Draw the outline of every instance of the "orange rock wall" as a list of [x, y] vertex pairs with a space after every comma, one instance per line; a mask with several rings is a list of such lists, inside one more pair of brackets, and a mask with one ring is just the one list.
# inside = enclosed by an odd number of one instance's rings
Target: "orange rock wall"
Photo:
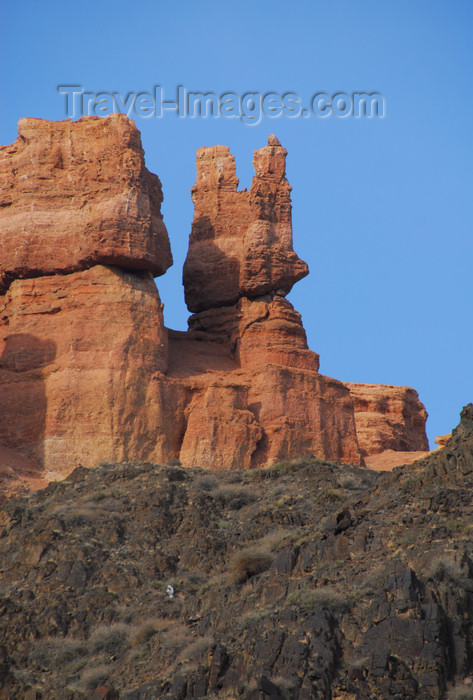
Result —
[[199, 149], [197, 153], [197, 180], [191, 192], [195, 208], [187, 258], [184, 265], [183, 276], [186, 303], [190, 311], [196, 312], [215, 307], [236, 303], [240, 297], [253, 298], [279, 289], [284, 294], [289, 292], [294, 283], [308, 274], [307, 264], [301, 260], [292, 249], [292, 236], [290, 187], [285, 175], [286, 151], [272, 135], [265, 147], [255, 152], [253, 162], [255, 173], [250, 190], [237, 191], [238, 182], [234, 158], [225, 146]]
[[4, 299], [0, 332], [0, 408], [1, 442], [3, 446], [22, 453], [48, 472], [67, 472], [79, 464], [92, 465], [111, 459], [163, 459], [157, 437], [163, 426], [156, 387], [167, 367], [168, 340], [162, 317], [162, 305], [151, 274], [130, 272], [104, 266], [95, 266], [87, 270], [69, 274], [14, 281]]
[[364, 456], [377, 454], [387, 450], [392, 450], [401, 452], [412, 451], [424, 451], [429, 449], [425, 428], [427, 413], [415, 390], [409, 387], [385, 385], [354, 383], [345, 383], [353, 399], [357, 429], [358, 442]]

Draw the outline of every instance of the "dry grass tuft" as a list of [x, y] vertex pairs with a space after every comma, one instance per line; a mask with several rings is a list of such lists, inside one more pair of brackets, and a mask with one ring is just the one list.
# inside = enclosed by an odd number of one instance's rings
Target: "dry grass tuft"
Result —
[[273, 559], [272, 555], [268, 551], [248, 549], [237, 553], [233, 559], [231, 568], [233, 581], [238, 584], [242, 584], [252, 577], [265, 571], [271, 566]]
[[123, 623], [117, 623], [110, 625], [100, 625], [93, 630], [88, 641], [90, 651], [95, 654], [101, 652], [111, 655], [120, 653], [128, 646], [129, 626]]

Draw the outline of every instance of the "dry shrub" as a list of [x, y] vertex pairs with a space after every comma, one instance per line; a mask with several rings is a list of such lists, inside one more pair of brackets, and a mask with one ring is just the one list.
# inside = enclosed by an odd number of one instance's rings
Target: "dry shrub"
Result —
[[130, 639], [132, 647], [137, 646], [145, 643], [158, 632], [166, 629], [170, 627], [172, 623], [170, 620], [162, 618], [158, 618], [149, 620], [137, 625], [130, 629]]
[[326, 496], [333, 501], [341, 501], [345, 500], [346, 497], [344, 493], [337, 489], [336, 489], [331, 488], [326, 491]]
[[197, 639], [183, 649], [178, 656], [178, 662], [187, 662], [198, 661], [204, 654], [208, 653], [209, 650], [214, 641], [212, 636], [205, 636]]
[[282, 541], [288, 539], [293, 538], [297, 532], [297, 528], [278, 528], [263, 536], [258, 542], [258, 548], [264, 551], [266, 550], [271, 551], [275, 550]]
[[188, 644], [192, 634], [189, 628], [184, 625], [178, 623], [166, 629], [160, 641], [162, 642], [163, 646], [175, 653], [179, 652]]
[[95, 628], [90, 636], [88, 642], [91, 653], [103, 652], [110, 655], [116, 654], [121, 652], [128, 646], [129, 626], [123, 623], [117, 623], [110, 625], [101, 625]]
[[87, 651], [85, 644], [79, 640], [58, 637], [49, 639], [49, 637], [35, 641], [33, 650], [29, 656], [30, 662], [43, 670], [49, 670], [67, 665], [75, 661], [80, 657], [86, 655]]
[[218, 480], [213, 476], [208, 475], [204, 475], [194, 481], [194, 489], [206, 492], [210, 492], [217, 488], [219, 484]]
[[237, 622], [238, 626], [242, 629], [246, 629], [253, 628], [257, 626], [259, 622], [269, 617], [273, 617], [278, 613], [277, 609], [273, 608], [265, 608], [261, 609], [252, 610], [248, 611], [239, 616]]
[[351, 474], [347, 473], [348, 474], [342, 474], [338, 479], [338, 485], [343, 488], [350, 490], [354, 490], [358, 489], [362, 487], [362, 483], [361, 479]]
[[233, 510], [238, 510], [244, 506], [252, 504], [257, 499], [254, 493], [243, 486], [241, 487], [230, 485], [222, 485], [214, 494], [215, 498], [221, 501], [222, 504]]
[[231, 568], [233, 581], [238, 584], [242, 584], [249, 579], [254, 576], [261, 573], [269, 568], [272, 564], [273, 558], [269, 552], [261, 550], [252, 550], [248, 549], [237, 553], [233, 559]]
[[348, 601], [339, 594], [336, 590], [329, 586], [321, 586], [323, 587], [312, 589], [301, 589], [294, 591], [287, 596], [287, 603], [290, 605], [296, 605], [304, 610], [309, 611], [315, 607], [322, 607], [327, 609], [334, 613], [345, 611], [349, 606]]
[[430, 579], [440, 582], [441, 581], [446, 581], [450, 580], [462, 584], [465, 578], [465, 577], [459, 565], [450, 559], [441, 557], [433, 560], [430, 565], [428, 574]]
[[110, 673], [110, 668], [106, 666], [98, 666], [93, 668], [85, 669], [81, 676], [81, 683], [85, 688], [89, 690], [93, 690], [107, 681]]

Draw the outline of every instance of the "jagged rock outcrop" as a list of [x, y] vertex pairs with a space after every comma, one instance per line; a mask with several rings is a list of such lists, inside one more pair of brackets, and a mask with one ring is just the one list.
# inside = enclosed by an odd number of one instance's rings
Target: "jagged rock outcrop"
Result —
[[[286, 299], [276, 296], [251, 301], [243, 298], [235, 305], [205, 311], [190, 317], [188, 333], [172, 333], [169, 338], [171, 363], [168, 376], [178, 375], [180, 382], [194, 398], [186, 410], [187, 420], [186, 429], [179, 457], [183, 464], [194, 464], [213, 469], [227, 468], [229, 463], [248, 468], [255, 467], [305, 454], [312, 454], [349, 463], [360, 463], [352, 403], [349, 392], [342, 383], [318, 373], [318, 356], [309, 350], [300, 316]], [[227, 358], [223, 368], [208, 358]], [[246, 456], [240, 458], [243, 449]]]
[[221, 346], [223, 353], [235, 362], [233, 370], [211, 380], [191, 370], [187, 381], [182, 377], [181, 381], [193, 394], [180, 456], [182, 463], [220, 469], [227, 468], [229, 458], [235, 466], [255, 467], [309, 453], [349, 463], [360, 463], [352, 401], [348, 392], [341, 382], [319, 375], [319, 356], [309, 350], [301, 318], [284, 296], [309, 270], [293, 251], [290, 190], [285, 174], [286, 152], [274, 136], [269, 136], [268, 145], [254, 153], [255, 174], [250, 190], [237, 191], [234, 157], [222, 146], [200, 149], [197, 154], [197, 181], [192, 190], [195, 212], [183, 277], [186, 301], [190, 311], [197, 311], [189, 320], [188, 335], [175, 335], [170, 339], [172, 356], [185, 356], [175, 346], [183, 343], [188, 349], [190, 340]]
[[374, 452], [425, 449], [425, 411], [406, 388], [351, 386], [319, 374], [319, 356], [308, 348], [301, 318], [284, 296], [309, 270], [292, 249], [290, 187], [285, 176], [285, 151], [274, 136], [254, 155], [255, 176], [249, 191], [237, 191], [234, 157], [222, 146], [200, 149], [197, 156], [197, 181], [192, 191], [195, 213], [184, 272], [185, 296], [192, 315], [187, 333], [168, 331], [163, 324], [162, 306], [152, 276], [162, 274], [171, 262], [170, 246], [160, 212], [162, 194], [159, 179], [146, 170], [138, 130], [123, 114], [102, 119], [85, 117], [77, 122], [21, 119], [17, 142], [0, 148], [0, 172], [5, 182], [0, 195], [0, 220], [2, 227], [0, 306], [0, 488], [10, 493], [65, 475], [80, 463], [92, 467], [104, 460], [147, 460], [166, 463], [178, 458], [184, 466], [198, 465], [216, 470], [257, 467], [310, 454], [342, 463], [360, 464]]
[[197, 153], [197, 180], [191, 192], [195, 210], [187, 258], [184, 265], [183, 278], [187, 307], [194, 312], [236, 303], [240, 297], [253, 298], [278, 290], [283, 294], [288, 293], [294, 284], [308, 274], [307, 264], [298, 258], [292, 247], [290, 187], [285, 175], [286, 151], [275, 137], [271, 135], [266, 146], [255, 152], [253, 162], [255, 173], [250, 190], [237, 191], [238, 182], [234, 158], [227, 147], [221, 146], [199, 149]]
[[357, 434], [360, 447], [364, 455], [379, 453], [387, 449], [398, 451], [428, 450], [428, 443], [425, 434], [425, 424], [427, 417], [427, 413], [415, 390], [409, 387], [386, 385], [354, 383], [344, 383], [349, 390], [354, 402], [354, 407], [357, 424]]
[[18, 126], [18, 138], [12, 145], [0, 147], [0, 219], [2, 246], [0, 265], [0, 293], [15, 279], [71, 272], [88, 268], [96, 264], [118, 265], [127, 269], [146, 270], [161, 276], [172, 263], [169, 240], [160, 210], [162, 196], [160, 179], [146, 169], [139, 130], [123, 115], [114, 114], [104, 119], [97, 117], [82, 118], [77, 122], [66, 121], [56, 122], [39, 119], [20, 119]]
[[451, 437], [453, 433], [448, 433], [443, 435], [435, 437], [434, 442], [439, 448], [444, 447], [447, 442]]
[[[327, 698], [342, 700], [448, 700], [471, 697], [473, 660], [473, 408], [471, 404], [462, 411], [461, 422], [444, 448], [415, 463], [385, 474], [308, 458], [262, 470], [209, 472], [147, 463], [105, 464], [93, 470], [78, 468], [64, 481], [0, 507], [0, 697], [15, 700], [38, 698], [145, 700], [151, 698], [193, 700], [197, 698], [301, 700]], [[165, 592], [170, 583], [175, 590], [172, 600]]]

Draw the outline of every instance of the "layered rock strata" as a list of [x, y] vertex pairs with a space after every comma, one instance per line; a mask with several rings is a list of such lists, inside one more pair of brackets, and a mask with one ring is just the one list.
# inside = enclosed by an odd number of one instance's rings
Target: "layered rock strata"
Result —
[[167, 369], [167, 333], [162, 320], [162, 306], [151, 273], [126, 272], [117, 267], [95, 266], [90, 269], [69, 274], [14, 281], [5, 297], [3, 317], [5, 334], [0, 362], [0, 419], [3, 446], [21, 452], [50, 472], [85, 464], [99, 463], [114, 454], [123, 459], [141, 457], [158, 461], [164, 457], [159, 448], [160, 434], [164, 434], [165, 418], [159, 410], [159, 393], [155, 382]]
[[112, 115], [105, 120], [97, 117], [88, 117], [75, 122], [68, 121], [54, 122], [38, 119], [20, 119], [18, 126], [18, 138], [12, 145], [0, 147], [0, 222], [2, 241], [0, 265], [0, 287], [7, 288], [13, 279], [72, 272], [88, 268], [96, 264], [118, 265], [124, 268], [150, 271], [155, 276], [162, 275], [172, 263], [169, 240], [160, 211], [162, 193], [160, 179], [146, 169], [140, 135], [133, 122], [121, 115]]
[[139, 131], [125, 116], [113, 115], [106, 119], [84, 118], [76, 122], [51, 122], [35, 119], [20, 119], [17, 140], [10, 146], [0, 147], [0, 223], [1, 229], [0, 288], [0, 488], [11, 494], [29, 484], [36, 486], [69, 473], [78, 463], [93, 466], [109, 458], [166, 460], [179, 446], [168, 444], [175, 421], [168, 407], [172, 406], [162, 379], [167, 369], [167, 331], [163, 325], [162, 306], [153, 276], [162, 274], [172, 262], [169, 241], [160, 211], [162, 196], [160, 179], [146, 170]]
[[189, 333], [171, 338], [172, 355], [183, 356], [174, 346], [189, 343], [190, 339], [209, 345], [219, 345], [236, 366], [208, 388], [208, 379], [199, 377], [191, 371], [183, 383], [194, 391], [180, 457], [183, 464], [192, 463], [211, 468], [225, 468], [231, 462], [247, 469], [309, 453], [322, 457], [357, 464], [361, 461], [350, 394], [341, 382], [319, 375], [319, 356], [309, 350], [301, 318], [284, 296], [298, 280], [308, 274], [308, 266], [293, 252], [290, 189], [285, 173], [286, 151], [274, 136], [270, 136], [267, 145], [254, 153], [255, 174], [249, 191], [238, 191], [234, 159], [227, 147], [200, 148], [197, 154], [197, 179], [192, 191], [195, 212], [183, 276], [186, 304], [195, 313], [189, 320]]
[[415, 390], [409, 387], [355, 383], [345, 383], [354, 402], [354, 407], [358, 442], [367, 465], [376, 468], [393, 467], [415, 458], [423, 456], [429, 449], [425, 428], [427, 413]]
[[178, 458], [184, 466], [197, 465], [213, 469], [249, 469], [308, 454], [345, 463], [362, 464], [373, 452], [425, 449], [425, 413], [412, 389], [346, 384], [319, 374], [319, 355], [309, 350], [301, 318], [284, 296], [309, 270], [292, 249], [290, 187], [285, 176], [285, 151], [274, 136], [254, 156], [255, 175], [250, 190], [238, 191], [234, 159], [225, 146], [200, 149], [197, 156], [197, 182], [192, 191], [195, 212], [184, 271], [185, 296], [191, 315], [187, 332], [168, 331], [163, 324], [162, 305], [152, 277], [163, 273], [171, 262], [169, 241], [160, 211], [162, 196], [159, 179], [145, 168], [139, 133], [133, 123], [120, 114], [104, 119], [84, 118], [75, 123], [20, 120], [18, 141], [0, 149], [0, 172], [5, 183], [0, 194], [1, 252], [0, 325], [0, 487], [11, 493], [67, 474], [79, 464], [92, 467], [105, 460], [167, 462]]
[[190, 311], [195, 312], [235, 303], [242, 297], [254, 298], [278, 290], [287, 295], [294, 283], [308, 275], [308, 266], [293, 252], [290, 195], [291, 188], [285, 176], [286, 151], [274, 136], [270, 136], [267, 146], [255, 152], [253, 163], [256, 173], [249, 190], [237, 191], [238, 184], [234, 158], [227, 147], [220, 146], [199, 149], [197, 153], [197, 180], [191, 192], [195, 210], [187, 258], [184, 265], [183, 278], [186, 303]]

